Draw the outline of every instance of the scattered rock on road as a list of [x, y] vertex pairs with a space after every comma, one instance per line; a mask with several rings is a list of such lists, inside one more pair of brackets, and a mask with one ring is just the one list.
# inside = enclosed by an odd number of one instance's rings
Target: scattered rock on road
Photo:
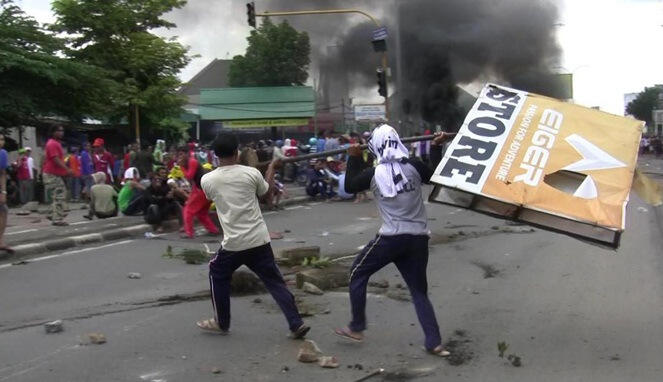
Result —
[[318, 363], [321, 367], [326, 368], [337, 368], [339, 367], [339, 363], [336, 357], [334, 356], [321, 356], [323, 357], [319, 357]]
[[106, 338], [104, 334], [100, 333], [90, 333], [88, 334], [87, 335], [89, 340], [91, 344], [102, 344], [106, 343]]
[[221, 369], [214, 367], [216, 368], [212, 368], [211, 372], [214, 374], [219, 374], [221, 373]]
[[54, 320], [56, 321], [49, 322], [44, 324], [44, 328], [47, 334], [57, 333], [63, 331], [63, 324], [62, 320]]
[[127, 275], [127, 277], [130, 279], [140, 279], [142, 277], [141, 273], [136, 272], [132, 272]]
[[319, 288], [315, 285], [309, 282], [304, 282], [302, 288], [303, 291], [310, 294], [317, 295], [321, 295], [325, 293]]
[[322, 353], [321, 351], [315, 342], [311, 340], [305, 340], [302, 344], [299, 349], [298, 355], [297, 357], [299, 362], [310, 363], [317, 362]]
[[283, 249], [279, 253], [278, 262], [287, 265], [300, 265], [305, 259], [314, 257], [316, 258], [320, 257], [320, 246], [307, 246], [305, 247], [299, 247]]
[[239, 295], [245, 295], [263, 293], [266, 291], [263, 284], [255, 274], [246, 270], [241, 269], [233, 273], [231, 281], [231, 293]]
[[309, 282], [324, 290], [334, 289], [335, 288], [348, 286], [349, 282], [348, 277], [348, 271], [347, 267], [337, 264], [333, 264], [323, 269], [315, 268], [307, 269], [297, 273], [296, 276], [296, 284], [300, 290], [303, 286], [304, 282]]

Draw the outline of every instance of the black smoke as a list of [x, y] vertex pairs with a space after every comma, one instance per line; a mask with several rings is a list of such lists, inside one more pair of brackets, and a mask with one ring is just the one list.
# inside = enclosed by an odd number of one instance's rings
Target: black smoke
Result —
[[[396, 90], [400, 97], [398, 107], [401, 114], [419, 115], [426, 121], [440, 124], [453, 129], [462, 119], [463, 112], [457, 104], [458, 91], [457, 84], [492, 81], [549, 96], [561, 97], [561, 90], [551, 75], [551, 69], [559, 65], [560, 50], [555, 38], [555, 29], [558, 22], [559, 12], [555, 2], [546, 0], [428, 0], [363, 1], [267, 0], [260, 6], [274, 10], [349, 8], [355, 7], [377, 15], [387, 24], [390, 34], [388, 42], [391, 74], [402, 73], [401, 81], [392, 82], [392, 93]], [[380, 56], [371, 50], [370, 38], [374, 25], [356, 16], [298, 16], [287, 19], [293, 26], [310, 33], [315, 51], [313, 59], [324, 73], [334, 78], [349, 78], [353, 87], [375, 87], [375, 68], [380, 65]], [[401, 51], [398, 58], [395, 46], [397, 25], [400, 25]], [[335, 43], [336, 49], [328, 49], [329, 43]], [[403, 89], [396, 89], [397, 82]]]

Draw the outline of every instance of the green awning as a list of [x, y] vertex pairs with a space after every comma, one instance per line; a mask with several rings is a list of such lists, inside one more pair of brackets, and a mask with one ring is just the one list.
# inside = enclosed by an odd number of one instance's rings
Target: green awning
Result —
[[226, 121], [268, 119], [272, 120], [314, 117], [315, 110], [314, 92], [312, 87], [304, 86], [295, 86], [291, 87], [256, 87], [209, 89], [201, 89], [199, 113], [202, 120], [215, 120]]

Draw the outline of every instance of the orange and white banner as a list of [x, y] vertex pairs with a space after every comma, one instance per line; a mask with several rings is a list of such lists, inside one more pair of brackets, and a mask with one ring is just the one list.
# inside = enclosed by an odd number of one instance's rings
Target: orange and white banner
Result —
[[624, 218], [626, 205], [633, 180], [643, 122], [618, 116], [545, 97], [489, 83], [484, 88], [457, 135], [446, 152], [431, 180], [438, 185], [431, 196], [431, 200], [460, 206], [491, 214], [523, 221], [616, 246], [619, 241], [619, 234], [625, 227]]

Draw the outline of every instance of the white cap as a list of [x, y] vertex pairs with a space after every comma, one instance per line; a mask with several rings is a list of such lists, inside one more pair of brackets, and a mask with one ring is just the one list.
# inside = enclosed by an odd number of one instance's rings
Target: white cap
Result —
[[27, 151], [32, 151], [31, 147], [25, 147], [24, 149]]

